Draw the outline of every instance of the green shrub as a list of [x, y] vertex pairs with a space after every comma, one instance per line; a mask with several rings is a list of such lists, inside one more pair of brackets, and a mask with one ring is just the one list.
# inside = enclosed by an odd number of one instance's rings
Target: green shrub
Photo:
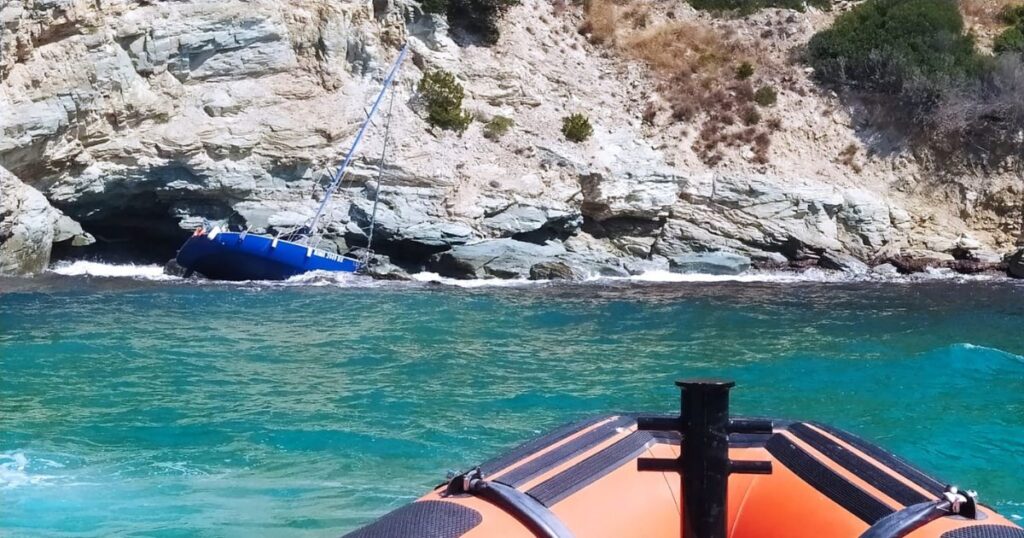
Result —
[[763, 86], [756, 91], [753, 96], [753, 99], [759, 106], [766, 107], [774, 105], [777, 101], [777, 92], [772, 86]]
[[469, 114], [462, 111], [463, 89], [452, 73], [441, 70], [435, 70], [425, 74], [419, 83], [418, 89], [426, 104], [428, 115], [427, 119], [430, 124], [444, 129], [462, 132], [467, 128], [472, 119]]
[[1011, 27], [1004, 31], [994, 39], [993, 46], [996, 53], [1020, 52], [1024, 52], [1024, 31], [1019, 27]]
[[749, 105], [741, 111], [741, 118], [744, 124], [750, 126], [758, 124], [761, 120], [761, 116], [757, 109], [753, 105]]
[[571, 115], [563, 118], [562, 132], [566, 139], [577, 143], [582, 142], [592, 136], [593, 130], [588, 118], [580, 113], [575, 113]]
[[1015, 26], [1020, 26], [1024, 25], [1024, 5], [1018, 5], [1014, 6], [1006, 5], [1000, 14], [1000, 19], [1008, 25]]
[[899, 93], [909, 86], [920, 88], [936, 81], [968, 78], [980, 72], [983, 61], [975, 49], [972, 37], [964, 35], [964, 23], [956, 0], [868, 0], [836, 19], [832, 27], [813, 36], [808, 45], [808, 58], [819, 79], [825, 82], [848, 84], [889, 93]]
[[422, 5], [423, 10], [429, 13], [446, 14], [448, 9], [448, 0], [423, 0]]
[[[1019, 97], [1024, 86], [1024, 54], [1024, 30], [1018, 26], [1007, 30], [995, 40], [994, 48], [1002, 54], [994, 57], [980, 54], [975, 48], [973, 36], [964, 33], [964, 22], [956, 0], [867, 0], [836, 19], [832, 27], [813, 36], [807, 47], [807, 59], [815, 69], [818, 82], [848, 86], [840, 95], [866, 105], [865, 114], [876, 127], [902, 133], [907, 144], [925, 152], [931, 162], [944, 167], [964, 165], [992, 167], [1004, 160], [1024, 153], [1020, 138], [1024, 125], [1024, 102]], [[1015, 20], [1023, 11], [1005, 15], [1007, 20]]]
[[754, 67], [750, 62], [745, 61], [737, 66], [736, 71], [736, 77], [740, 80], [745, 80], [750, 78], [754, 73]]
[[496, 115], [484, 126], [483, 131], [484, 136], [491, 140], [498, 140], [514, 126], [514, 121], [510, 118], [500, 115]]

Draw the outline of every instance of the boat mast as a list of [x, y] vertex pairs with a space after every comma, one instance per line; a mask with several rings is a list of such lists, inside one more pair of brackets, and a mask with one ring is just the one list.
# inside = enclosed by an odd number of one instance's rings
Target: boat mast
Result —
[[356, 136], [343, 162], [334, 175], [326, 190], [325, 195], [315, 214], [310, 220], [306, 227], [310, 237], [314, 235], [321, 217], [334, 193], [340, 185], [354, 154], [383, 98], [396, 75], [408, 49], [408, 43], [402, 48], [394, 64], [386, 77], [382, 88], [375, 100]]

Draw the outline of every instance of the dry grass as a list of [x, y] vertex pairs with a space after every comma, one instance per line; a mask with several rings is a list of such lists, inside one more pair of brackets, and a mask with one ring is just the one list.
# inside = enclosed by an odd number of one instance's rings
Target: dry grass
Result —
[[621, 47], [624, 52], [635, 59], [647, 62], [654, 70], [663, 74], [677, 74], [681, 72], [716, 72], [726, 65], [730, 65], [745, 54], [735, 42], [723, 39], [721, 35], [705, 27], [681, 22], [663, 24], [634, 33], [621, 39]]
[[589, 35], [591, 42], [597, 44], [617, 45], [621, 36], [646, 28], [651, 21], [651, 7], [646, 1], [584, 0], [584, 7], [586, 15], [583, 25], [580, 29], [581, 33]]
[[1008, 6], [1021, 4], [1021, 0], [960, 0], [961, 10], [966, 17], [978, 24], [989, 26], [1002, 26], [1003, 24], [1000, 18], [1000, 13]]
[[[749, 148], [755, 162], [766, 163], [771, 139], [770, 133], [778, 123], [771, 120], [762, 125], [760, 111], [753, 105], [754, 93], [752, 82], [758, 78], [756, 52], [733, 37], [708, 26], [678, 21], [652, 23], [651, 8], [646, 0], [585, 0], [585, 22], [579, 30], [593, 42], [611, 47], [620, 55], [646, 63], [659, 80], [658, 91], [664, 98], [671, 121], [693, 124], [698, 134], [692, 148], [704, 162], [713, 165], [721, 161], [726, 148]], [[652, 103], [643, 111], [643, 121], [653, 125], [663, 109]], [[755, 66], [755, 76], [745, 79], [737, 76], [737, 67], [745, 62]]]

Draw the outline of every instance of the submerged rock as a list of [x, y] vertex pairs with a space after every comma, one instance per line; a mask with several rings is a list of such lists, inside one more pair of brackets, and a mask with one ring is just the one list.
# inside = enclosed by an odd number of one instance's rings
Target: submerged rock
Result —
[[672, 272], [681, 273], [702, 273], [716, 275], [738, 275], [750, 269], [751, 261], [748, 257], [738, 254], [719, 251], [721, 252], [710, 252], [685, 254], [669, 258], [669, 267]]

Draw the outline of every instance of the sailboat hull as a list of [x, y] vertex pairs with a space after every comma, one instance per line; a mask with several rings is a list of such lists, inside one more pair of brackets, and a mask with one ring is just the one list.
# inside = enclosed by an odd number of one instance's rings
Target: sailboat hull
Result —
[[282, 280], [301, 274], [313, 271], [344, 272], [351, 273], [359, 270], [360, 264], [357, 260], [286, 241], [274, 239], [265, 235], [221, 232], [213, 235], [205, 233], [194, 235], [180, 249], [176, 258], [178, 264], [188, 270], [197, 272], [211, 279], [240, 281], [245, 280]]

